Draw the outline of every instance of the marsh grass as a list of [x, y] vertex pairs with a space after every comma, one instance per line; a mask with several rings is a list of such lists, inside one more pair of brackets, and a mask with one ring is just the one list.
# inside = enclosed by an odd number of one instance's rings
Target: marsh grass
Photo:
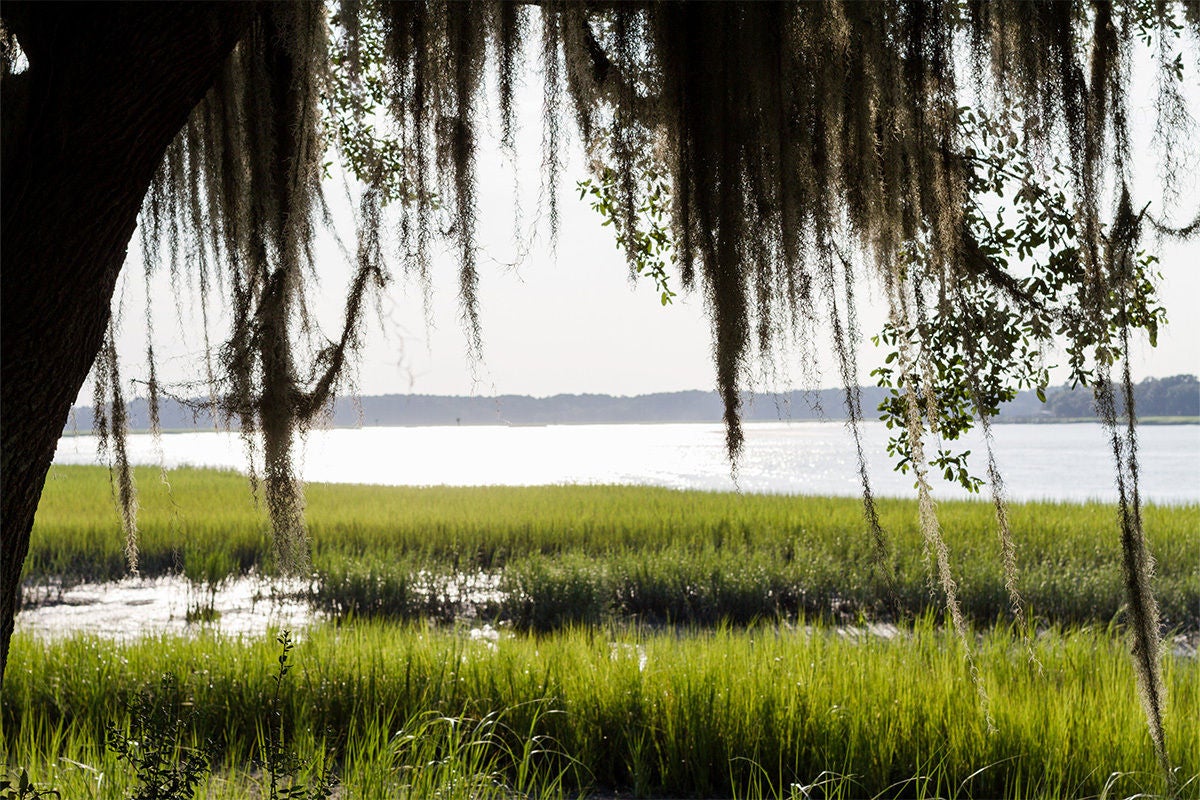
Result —
[[[615, 486], [420, 488], [311, 484], [306, 491], [317, 578], [311, 600], [330, 613], [448, 620], [466, 611], [538, 629], [617, 618], [689, 624], [825, 617], [838, 621], [891, 615], [893, 597], [875, 567], [873, 544], [858, 499], [751, 495]], [[171, 495], [150, 470], [140, 478], [140, 568], [143, 576], [182, 573], [200, 585], [215, 586], [234, 574], [274, 572], [273, 547], [265, 511], [254, 507], [243, 476], [228, 471], [182, 469], [171, 472]], [[1034, 618], [1045, 624], [1108, 624], [1125, 606], [1115, 508], [1102, 504], [1026, 503], [1011, 505], [1009, 518], [1016, 549], [1017, 586]], [[111, 580], [125, 575], [126, 566], [106, 469], [55, 466], [46, 484], [25, 569], [26, 581]], [[977, 624], [1008, 617], [1011, 604], [991, 505], [983, 502], [940, 502], [939, 519], [953, 554], [961, 608]], [[1158, 567], [1155, 582], [1166, 627], [1200, 628], [1200, 569], [1194, 557], [1195, 532], [1200, 529], [1200, 505], [1145, 508], [1145, 526]], [[944, 606], [930, 590], [914, 502], [878, 500], [879, 521], [892, 533], [894, 587], [902, 615], [919, 616]]]
[[[2, 699], [3, 762], [67, 797], [122, 798], [137, 790], [104, 740], [109, 722], [128, 730], [130, 701], [169, 674], [193, 714], [180, 745], [214, 744], [213, 770], [201, 783], [199, 797], [228, 798], [264, 793], [261, 755], [276, 735], [296, 758], [295, 784], [311, 785], [336, 769], [344, 797], [561, 797], [594, 789], [632, 791], [638, 796], [841, 797], [1125, 797], [1165, 790], [1131, 686], [1133, 671], [1121, 642], [1123, 591], [1115, 509], [1101, 504], [1020, 503], [1009, 510], [1021, 593], [1043, 633], [1032, 644], [1006, 622], [1010, 601], [989, 503], [941, 503], [938, 518], [954, 554], [959, 593], [997, 731], [990, 734], [961, 654], [940, 624], [943, 601], [930, 588], [914, 502], [878, 500], [879, 520], [893, 535], [894, 599], [877, 574], [872, 540], [858, 500], [673, 491], [648, 487], [400, 488], [317, 484], [306, 489], [314, 550], [310, 601], [339, 621], [304, 632], [288, 682], [271, 681], [277, 654], [272, 639], [226, 639], [199, 625], [186, 637], [158, 636], [118, 644], [83, 635], [45, 643], [17, 634]], [[185, 469], [172, 472], [170, 496], [157, 480], [141, 480], [141, 574], [181, 574], [190, 580], [201, 614], [218, 587], [239, 574], [275, 572], [269, 522], [236, 473]], [[25, 578], [60, 586], [124, 576], [126, 557], [105, 469], [55, 466], [39, 509]], [[1200, 572], [1193, 556], [1200, 505], [1144, 509], [1165, 623], [1179, 630], [1200, 628]], [[1183, 793], [1197, 789], [1200, 682], [1194, 659], [1165, 656], [1166, 739]], [[897, 636], [885, 640], [854, 626], [890, 615], [898, 600]], [[466, 619], [498, 624], [499, 635], [471, 636]]]
[[[1138, 703], [1128, 695], [1133, 671], [1119, 636], [1096, 630], [1046, 631], [1033, 646], [1046, 672], [1039, 676], [1018, 633], [1000, 626], [978, 636], [977, 664], [990, 692], [997, 732], [989, 735], [965, 666], [951, 636], [927, 619], [891, 640], [837, 629], [766, 626], [668, 631], [590, 626], [539, 636], [504, 633], [495, 641], [444, 628], [376, 623], [313, 627], [295, 647], [296, 667], [280, 691], [278, 706], [287, 739], [300, 757], [320, 761], [328, 748], [348, 797], [428, 796], [414, 765], [441, 765], [451, 784], [470, 759], [494, 758], [487, 770], [464, 767], [465, 773], [521, 794], [546, 782], [552, 797], [584, 789], [636, 789], [641, 796], [803, 797], [802, 786], [814, 797], [1120, 797], [1164, 791]], [[116, 765], [102, 747], [104, 722], [121, 718], [127, 699], [168, 672], [197, 709], [192, 735], [219, 743], [221, 754], [202, 796], [234, 796], [255, 777], [245, 771], [272, 703], [271, 671], [279, 648], [271, 638], [151, 637], [122, 644], [82, 636], [48, 643], [17, 634], [2, 704], [8, 764], [28, 767], [34, 782], [64, 787], [64, 796], [121, 797]], [[1182, 784], [1200, 772], [1196, 749], [1200, 678], [1193, 659], [1166, 657], [1167, 741]], [[111, 776], [98, 794], [83, 793], [96, 774], [77, 763]]]

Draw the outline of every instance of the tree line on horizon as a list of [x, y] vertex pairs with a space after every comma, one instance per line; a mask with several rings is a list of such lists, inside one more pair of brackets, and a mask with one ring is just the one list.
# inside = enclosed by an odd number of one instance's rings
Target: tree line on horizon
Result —
[[[624, 396], [589, 393], [564, 393], [543, 397], [523, 395], [469, 396], [423, 394], [387, 394], [338, 399], [328, 422], [334, 427], [445, 425], [506, 425], [701, 422], [720, 422], [723, 407], [715, 390], [688, 390]], [[842, 388], [784, 393], [745, 394], [744, 404], [746, 421], [843, 419]], [[1160, 378], [1146, 378], [1135, 386], [1135, 407], [1140, 417], [1200, 417], [1200, 377], [1183, 374]], [[1032, 390], [1023, 391], [1001, 411], [996, 422], [1048, 419], [1085, 419], [1095, 417], [1092, 391], [1066, 384], [1048, 389], [1044, 404]], [[159, 411], [162, 430], [212, 429], [226, 427], [199, 401], [164, 400]], [[147, 400], [138, 397], [128, 404], [129, 430], [151, 430]], [[92, 407], [75, 407], [64, 434], [91, 433]], [[875, 409], [886, 395], [880, 387], [861, 387], [864, 408]]]

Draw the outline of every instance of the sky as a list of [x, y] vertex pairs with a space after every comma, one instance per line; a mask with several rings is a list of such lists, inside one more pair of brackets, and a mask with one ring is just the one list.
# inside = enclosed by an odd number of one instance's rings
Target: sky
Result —
[[[369, 326], [356, 381], [359, 394], [410, 393], [460, 395], [599, 393], [622, 395], [714, 388], [712, 341], [702, 296], [680, 292], [671, 306], [662, 307], [652, 281], [632, 281], [611, 232], [575, 190], [575, 182], [588, 174], [577, 142], [567, 143], [559, 191], [560, 227], [556, 246], [551, 245], [540, 183], [540, 102], [533, 79], [523, 106], [516, 164], [486, 135], [478, 160], [480, 311], [484, 348], [482, 361], [470, 360], [457, 297], [457, 261], [449, 244], [435, 258], [428, 295], [416, 281], [397, 275], [382, 301], [383, 317]], [[1148, 243], [1162, 258], [1160, 292], [1170, 320], [1155, 349], [1142, 342], [1135, 346], [1135, 379], [1200, 372], [1200, 240], [1187, 243]], [[165, 276], [151, 286], [160, 377], [168, 382], [195, 381], [203, 372], [202, 338], [195, 304], [187, 295], [177, 304]], [[136, 234], [117, 294], [122, 321], [119, 343], [126, 378], [145, 377], [144, 299]], [[331, 336], [338, 328], [350, 272], [331, 235], [318, 242], [317, 316]], [[783, 379], [755, 381], [757, 391], [835, 386], [839, 383], [829, 346], [818, 346], [817, 372], [805, 371], [798, 357], [781, 357], [774, 371]], [[884, 355], [865, 339], [881, 328], [886, 316], [879, 287], [859, 292], [860, 325], [865, 338], [859, 349], [860, 383], [872, 383], [869, 373]], [[1151, 154], [1152, 93], [1135, 87], [1133, 108], [1135, 152]], [[352, 225], [344, 185], [336, 181], [327, 189], [340, 237], [352, 242]], [[1193, 169], [1180, 185], [1178, 218], [1191, 219], [1200, 198], [1200, 170]], [[1145, 198], [1159, 195], [1153, 160], [1139, 159], [1136, 192]], [[228, 322], [218, 308], [214, 332]], [[518, 226], [514, 224], [514, 207], [520, 206]], [[86, 386], [80, 402], [91, 402]]]

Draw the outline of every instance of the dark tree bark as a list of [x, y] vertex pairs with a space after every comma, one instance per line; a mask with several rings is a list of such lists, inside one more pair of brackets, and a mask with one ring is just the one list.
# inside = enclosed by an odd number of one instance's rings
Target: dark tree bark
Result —
[[109, 318], [111, 298], [144, 195], [166, 149], [218, 75], [224, 61], [249, 24], [255, 7], [244, 3], [24, 3], [8, 0], [0, 13], [28, 57], [28, 71], [5, 80], [2, 155], [2, 240], [0, 246], [0, 477], [2, 489], [0, 564], [0, 682], [6, 665], [33, 519], [60, 433], [100, 347]]

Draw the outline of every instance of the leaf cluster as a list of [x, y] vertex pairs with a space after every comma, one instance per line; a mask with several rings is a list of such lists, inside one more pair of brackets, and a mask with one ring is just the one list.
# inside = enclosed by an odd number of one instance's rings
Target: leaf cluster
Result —
[[49, 798], [61, 798], [61, 793], [53, 788], [39, 789], [29, 777], [27, 772], [23, 769], [18, 772], [16, 778], [0, 778], [0, 800], [49, 800]]
[[[323, 128], [336, 144], [342, 167], [369, 185], [385, 205], [392, 202], [412, 202], [415, 198], [413, 185], [408, 176], [413, 156], [410, 146], [390, 122], [387, 113], [395, 77], [386, 54], [386, 34], [380, 12], [376, 10], [372, 13], [334, 13], [329, 21], [335, 40], [329, 50], [329, 78], [322, 93]], [[334, 163], [330, 153], [322, 164], [325, 176], [330, 177]]]
[[[877, 346], [890, 348], [883, 365], [872, 371], [878, 385], [890, 391], [879, 407], [881, 418], [895, 433], [887, 446], [903, 473], [912, 466], [906, 391], [911, 384], [917, 397], [932, 398], [922, 405], [922, 425], [945, 442], [956, 441], [973, 428], [977, 419], [993, 417], [1023, 389], [1033, 389], [1044, 403], [1049, 379], [1048, 352], [1061, 346], [1072, 386], [1094, 384], [1096, 364], [1110, 366], [1120, 355], [1121, 322], [1146, 333], [1152, 347], [1167, 316], [1156, 291], [1158, 257], [1139, 250], [1126, 273], [1099, 286], [1084, 256], [1077, 207], [1067, 188], [1068, 168], [1058, 159], [1040, 168], [1018, 137], [1010, 119], [963, 107], [960, 114], [967, 174], [965, 216], [970, 236], [956, 273], [940, 282], [921, 240], [911, 242], [902, 252], [901, 276], [911, 282], [915, 311], [907, 321], [891, 320], [873, 340]], [[977, 492], [984, 481], [970, 473], [966, 463], [970, 450], [957, 452], [941, 447], [929, 461], [947, 480]], [[901, 366], [901, 345], [914, 356]], [[1111, 234], [1102, 238], [1109, 247], [1118, 246]]]
[[211, 741], [199, 749], [184, 745], [185, 734], [191, 729], [196, 707], [190, 702], [180, 700], [176, 677], [171, 674], [164, 674], [156, 691], [148, 687], [131, 699], [127, 709], [131, 715], [128, 729], [123, 729], [111, 722], [107, 725], [107, 747], [133, 770], [140, 785], [132, 796], [132, 800], [191, 800], [199, 784], [210, 771], [215, 748]]
[[596, 175], [576, 182], [580, 200], [587, 198], [592, 209], [603, 218], [602, 225], [613, 227], [617, 246], [628, 256], [632, 277], [649, 277], [659, 294], [660, 304], [664, 306], [671, 304], [676, 295], [669, 285], [668, 265], [671, 261], [670, 224], [669, 212], [670, 192], [666, 176], [653, 166], [647, 164], [637, 180], [638, 195], [633, 216], [624, 213], [620, 192], [620, 179], [616, 170], [609, 165], [596, 168]]

